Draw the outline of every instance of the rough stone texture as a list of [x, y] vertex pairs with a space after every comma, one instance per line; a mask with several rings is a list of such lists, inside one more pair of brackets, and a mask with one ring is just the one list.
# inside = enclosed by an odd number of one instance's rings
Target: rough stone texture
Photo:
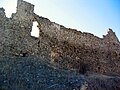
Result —
[[[39, 17], [38, 15], [34, 14], [34, 17], [36, 21], [37, 21], [39, 25], [38, 26], [40, 30], [40, 36], [39, 38], [41, 43], [39, 43], [41, 49], [41, 51], [44, 46], [46, 47], [45, 50], [47, 53], [45, 52], [45, 56], [50, 58], [51, 63], [55, 64], [59, 67], [62, 68], [77, 69], [77, 71], [84, 74], [85, 73], [92, 73], [111, 74], [111, 73], [113, 74], [120, 75], [120, 44], [114, 32], [110, 29], [109, 30], [107, 35], [102, 38], [97, 37], [89, 33], [86, 33], [71, 29], [66, 28], [49, 20], [45, 18]], [[44, 53], [44, 51], [41, 52]], [[45, 43], [44, 45], [42, 44]]]
[[70, 71], [58, 69], [54, 69], [49, 63], [45, 62], [45, 59], [33, 57], [19, 57], [13, 58], [5, 57], [1, 57], [0, 60], [0, 90], [120, 90], [120, 77], [114, 76], [97, 75], [92, 75], [92, 74], [88, 76], [86, 75], [80, 75], [73, 71]]
[[[11, 57], [13, 58], [24, 57], [24, 58], [32, 56], [39, 58], [42, 58], [55, 68], [65, 70], [70, 70], [74, 71], [79, 74], [88, 75], [87, 77], [88, 79], [90, 77], [90, 82], [86, 85], [85, 81], [83, 86], [81, 86], [82, 88], [91, 87], [91, 89], [86, 89], [86, 90], [119, 90], [116, 85], [120, 86], [120, 84], [112, 79], [112, 81], [107, 84], [105, 84], [109, 78], [104, 78], [106, 79], [100, 82], [102, 82], [106, 85], [111, 85], [112, 82], [114, 86], [110, 88], [117, 88], [115, 89], [103, 89], [104, 85], [102, 89], [92, 89], [92, 85], [96, 88], [101, 87], [94, 83], [96, 82], [98, 77], [101, 81], [101, 77], [97, 74], [101, 74], [108, 75], [115, 75], [111, 77], [116, 79], [116, 76], [120, 76], [120, 43], [114, 32], [110, 29], [109, 28], [108, 34], [103, 36], [103, 38], [100, 38], [92, 34], [78, 31], [74, 29], [67, 28], [54, 22], [52, 22], [48, 19], [40, 16], [34, 13], [34, 5], [31, 4], [22, 0], [18, 0], [16, 13], [12, 14], [11, 18], [7, 18], [5, 15], [5, 10], [2, 8], [0, 8], [0, 56], [3, 57]], [[38, 38], [31, 36], [32, 26], [32, 25], [34, 21], [38, 21], [39, 34], [40, 34]], [[96, 77], [91, 77], [90, 76], [90, 74], [94, 74], [96, 73], [97, 75], [97, 79]], [[80, 90], [85, 90], [84, 88]], [[102, 88], [102, 84], [98, 84], [101, 85]]]

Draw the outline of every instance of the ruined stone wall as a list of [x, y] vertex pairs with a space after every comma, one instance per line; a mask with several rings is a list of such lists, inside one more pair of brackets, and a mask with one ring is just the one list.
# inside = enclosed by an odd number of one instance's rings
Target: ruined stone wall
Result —
[[31, 34], [32, 27], [33, 23], [33, 17], [34, 5], [33, 5], [22, 0], [18, 0], [17, 8], [16, 13], [13, 13], [11, 18], [7, 18], [5, 15], [4, 9], [2, 7], [0, 10], [0, 43], [1, 47], [0, 48], [0, 53], [1, 51], [0, 55], [20, 55], [20, 53], [25, 53], [29, 54], [29, 55], [34, 53], [35, 48], [37, 48], [37, 46], [35, 47], [33, 49], [33, 45], [37, 43], [36, 39], [32, 38], [30, 34]]
[[[12, 14], [12, 18], [7, 18], [5, 15], [4, 9], [2, 7], [0, 10], [0, 56], [29, 56], [34, 55], [34, 56], [46, 58], [48, 60], [53, 64], [58, 67], [63, 68], [76, 69], [81, 73], [91, 72], [95, 72], [104, 74], [108, 74], [110, 72], [117, 74], [120, 74], [120, 48], [120, 44], [115, 34], [112, 30], [109, 30], [108, 34], [102, 38], [97, 37], [92, 34], [78, 31], [74, 29], [67, 28], [63, 26], [56, 23], [52, 22], [48, 19], [43, 17], [41, 17], [33, 12], [35, 6], [31, 4], [21, 0], [18, 0], [17, 11], [16, 13]], [[37, 21], [38, 23], [38, 27], [40, 32], [40, 36], [37, 38], [31, 36], [30, 34], [32, 29], [32, 25], [33, 21]]]
[[17, 5], [17, 10], [15, 15], [13, 15], [13, 19], [15, 19], [25, 21], [31, 21], [33, 17], [32, 14], [33, 16], [34, 9], [34, 5], [29, 3], [22, 0], [18, 0]]
[[66, 28], [65, 27], [50, 21], [51, 20], [45, 19], [36, 15], [34, 15], [34, 16], [39, 24], [39, 26], [38, 26], [40, 30], [41, 31], [47, 34], [51, 37], [55, 37], [56, 38], [60, 41], [68, 41], [70, 43], [82, 45], [85, 44], [85, 45], [90, 47], [92, 48], [96, 48], [103, 49], [108, 48], [109, 45], [117, 44], [119, 46], [120, 44], [115, 34], [112, 30], [109, 31], [107, 35], [103, 38], [98, 38], [100, 37], [95, 36], [92, 34], [83, 32], [83, 33], [74, 29]]
[[[93, 34], [81, 32], [73, 29], [67, 28], [65, 28], [65, 27], [50, 21], [50, 20], [46, 18], [40, 17], [38, 15], [34, 14], [34, 16], [35, 20], [39, 23], [38, 27], [40, 31], [40, 38], [42, 37], [41, 41], [43, 42], [39, 44], [42, 46], [40, 47], [44, 47], [49, 49], [45, 49], [47, 53], [44, 55], [47, 55], [53, 64], [57, 65], [61, 68], [67, 68], [76, 69], [81, 73], [86, 73], [87, 71], [105, 74], [110, 74], [111, 72], [115, 74], [120, 74], [120, 70], [117, 68], [120, 68], [119, 62], [120, 58], [120, 44], [115, 34], [112, 30], [109, 30], [108, 34], [103, 38], [100, 38], [93, 35]], [[82, 69], [83, 67], [84, 69], [84, 70]]]
[[[37, 19], [40, 19], [36, 21], [38, 21], [40, 30], [43, 30], [41, 31], [47, 34], [51, 37], [55, 36], [53, 37], [55, 37], [60, 41], [67, 41], [71, 43], [78, 44], [82, 44], [91, 45], [92, 44], [91, 41], [94, 37], [95, 39], [92, 41], [94, 41], [94, 42], [96, 41], [94, 40], [99, 41], [101, 40], [98, 40], [100, 39], [96, 40], [96, 38], [94, 36], [88, 34], [82, 33], [82, 32], [71, 29], [66, 28], [58, 24], [51, 22], [50, 21], [46, 19], [46, 21], [47, 21], [49, 22], [45, 22], [44, 19], [40, 18]], [[90, 40], [88, 39], [92, 39]], [[88, 44], [89, 42], [90, 44]]]
[[4, 26], [4, 22], [6, 17], [4, 8], [0, 8], [0, 27], [3, 27]]

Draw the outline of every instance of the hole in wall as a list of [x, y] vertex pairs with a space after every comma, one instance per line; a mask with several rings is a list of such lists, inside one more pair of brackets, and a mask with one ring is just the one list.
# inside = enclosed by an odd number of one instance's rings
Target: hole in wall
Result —
[[31, 36], [38, 38], [39, 36], [39, 28], [37, 26], [38, 24], [36, 20], [34, 23], [33, 21], [32, 31], [31, 32]]

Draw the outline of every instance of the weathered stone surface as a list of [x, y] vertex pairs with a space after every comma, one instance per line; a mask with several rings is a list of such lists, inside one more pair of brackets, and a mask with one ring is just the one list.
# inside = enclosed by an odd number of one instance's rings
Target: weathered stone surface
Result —
[[45, 59], [33, 57], [19, 57], [13, 58], [5, 57], [1, 57], [0, 60], [0, 90], [120, 90], [120, 77], [116, 76], [112, 76], [98, 75], [90, 74], [92, 75], [80, 75], [76, 73], [73, 71], [64, 70], [58, 69], [54, 69], [49, 63], [45, 61]]
[[[59, 66], [64, 68], [79, 69], [78, 71], [82, 72], [81, 71], [81, 67], [83, 71], [83, 66], [85, 69], [85, 73], [90, 71], [91, 72], [95, 72], [104, 74], [108, 74], [112, 72], [114, 74], [120, 74], [119, 67], [120, 69], [120, 44], [114, 32], [110, 29], [109, 29], [108, 33], [105, 37], [101, 38], [99, 38], [91, 34], [87, 33], [82, 33], [82, 32], [71, 29], [66, 28], [58, 24], [52, 22], [45, 18], [39, 17], [39, 16], [34, 14], [34, 17], [36, 21], [37, 21], [39, 25], [38, 26], [41, 32], [40, 39], [42, 36], [42, 40], [40, 41], [44, 42], [43, 41], [48, 43], [46, 46], [48, 53], [44, 55], [48, 55], [46, 56], [51, 58], [50, 59], [53, 63], [54, 65], [55, 63]], [[44, 38], [48, 38], [49, 39], [44, 39]], [[47, 42], [48, 41], [50, 42]]]
[[[115, 76], [120, 76], [120, 43], [114, 32], [110, 28], [109, 30], [107, 35], [106, 35], [102, 38], [97, 37], [92, 34], [78, 31], [74, 29], [67, 28], [63, 26], [56, 23], [52, 22], [48, 19], [40, 16], [34, 13], [34, 5], [31, 4], [22, 0], [18, 0], [16, 13], [13, 13], [11, 18], [7, 18], [5, 14], [5, 10], [2, 8], [0, 8], [0, 56], [3, 57], [11, 57], [13, 58], [24, 57], [24, 58], [32, 56], [39, 58], [43, 58], [46, 62], [49, 62], [48, 66], [49, 65], [50, 65], [55, 68], [65, 70], [72, 70], [77, 73], [79, 74], [88, 75], [86, 78], [83, 86], [80, 86], [83, 84], [77, 84], [79, 88], [80, 87], [86, 90], [118, 90], [120, 84], [115, 80], [119, 78]], [[39, 37], [38, 38], [31, 36], [32, 26], [32, 25], [34, 21], [38, 22], [39, 33]], [[114, 75], [110, 80], [113, 80], [107, 84], [105, 84], [105, 83], [109, 81], [109, 74], [110, 75]], [[104, 83], [99, 84], [98, 85], [92, 82], [97, 82], [97, 79]], [[50, 89], [54, 87], [62, 87], [60, 86], [55, 84], [52, 85], [54, 86], [50, 86]], [[90, 77], [90, 74], [95, 74], [96, 72], [97, 76], [98, 77]], [[112, 85], [110, 84], [113, 83], [113, 87], [112, 86], [108, 89], [106, 89], [106, 86]], [[95, 88], [100, 88], [100, 84], [102, 89], [92, 89], [94, 85]], [[108, 77], [99, 76], [102, 74], [107, 75], [108, 75]], [[71, 84], [67, 87], [69, 87], [73, 88], [75, 86]], [[90, 89], [86, 89], [86, 86], [87, 87], [91, 88]], [[101, 77], [105, 78], [101, 80]], [[68, 86], [62, 86], [63, 88]], [[8, 69], [7, 74], [5, 75], [7, 75], [9, 71]], [[103, 84], [106, 85], [105, 88]], [[117, 89], [111, 89], [111, 88], [115, 88]], [[79, 90], [78, 88], [74, 90]], [[22, 69], [17, 68], [20, 70]], [[1, 60], [0, 63], [2, 63]], [[29, 72], [28, 75], [30, 74]], [[70, 89], [73, 90], [75, 89]]]

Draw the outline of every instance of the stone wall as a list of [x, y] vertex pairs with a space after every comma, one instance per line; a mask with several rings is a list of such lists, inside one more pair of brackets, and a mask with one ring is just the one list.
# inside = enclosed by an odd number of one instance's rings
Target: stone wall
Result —
[[85, 45], [90, 47], [93, 48], [99, 48], [103, 49], [108, 48], [108, 46], [112, 44], [113, 47], [113, 44], [117, 44], [119, 47], [120, 45], [119, 41], [115, 34], [112, 30], [113, 29], [109, 29], [108, 34], [103, 37], [104, 38], [100, 38], [96, 36], [95, 36], [92, 34], [78, 31], [74, 29], [67, 28], [56, 23], [50, 21], [50, 20], [37, 16], [39, 15], [34, 15], [34, 16], [36, 20], [39, 24], [39, 26], [38, 26], [40, 30], [41, 31], [47, 34], [51, 37], [53, 37], [53, 36], [59, 40], [60, 41], [68, 41], [70, 43], [82, 45], [85, 44]]
[[[74, 29], [67, 28], [54, 22], [52, 22], [48, 19], [43, 17], [41, 17], [33, 12], [34, 10], [34, 5], [31, 4], [27, 2], [20, 0], [18, 0], [17, 11], [16, 9], [17, 12], [13, 14], [11, 18], [7, 18], [5, 15], [4, 9], [0, 7], [0, 56], [10, 56], [14, 57], [19, 56], [25, 57], [33, 55], [38, 57], [42, 57], [47, 59], [52, 64], [59, 68], [74, 69], [83, 74], [90, 72], [105, 74], [110, 74], [108, 73], [116, 74], [120, 74], [120, 44], [114, 32], [110, 29], [109, 30], [108, 34], [106, 35], [102, 38], [97, 37], [92, 34], [79, 31], [78, 31]], [[38, 23], [38, 27], [40, 32], [40, 36], [38, 38], [32, 37], [30, 33], [32, 29], [33, 21], [37, 21]]]
[[6, 17], [4, 8], [0, 8], [0, 27], [3, 28], [5, 19], [6, 19]]
[[2, 7], [0, 10], [0, 32], [1, 32], [0, 34], [1, 52], [2, 55], [20, 55], [20, 53], [27, 53], [32, 54], [32, 48], [34, 43], [35, 45], [36, 41], [33, 37], [32, 39], [30, 35], [32, 29], [33, 21], [34, 5], [33, 5], [22, 0], [18, 0], [16, 13], [13, 13], [11, 18], [7, 18], [5, 15], [4, 9]]
[[[56, 23], [52, 22], [48, 19], [47, 18], [39, 17], [38, 15], [34, 14], [34, 18], [38, 23], [39, 24], [38, 27], [40, 31], [40, 39], [42, 36], [41, 42], [42, 42], [42, 46], [40, 43], [41, 49], [43, 46], [47, 46], [44, 48], [49, 48], [45, 50], [47, 51], [47, 53], [43, 55], [47, 55], [52, 63], [56, 65], [61, 68], [65, 68], [78, 69], [78, 72], [83, 73], [90, 72], [88, 71], [93, 72], [105, 74], [110, 74], [112, 71], [112, 74], [120, 74], [120, 70], [117, 68], [120, 68], [120, 61], [119, 63], [120, 57], [120, 44], [114, 32], [110, 29], [109, 30], [107, 35], [106, 35], [102, 38], [97, 37], [92, 34], [78, 31], [74, 29], [67, 28]], [[47, 42], [47, 44], [43, 44], [45, 42]], [[48, 39], [45, 39], [46, 38]]]
[[32, 15], [34, 11], [34, 5], [29, 3], [22, 0], [18, 0], [17, 5], [17, 9], [16, 14], [14, 18], [16, 18], [18, 20], [23, 20], [21, 21], [25, 20], [24, 21], [28, 20], [32, 20], [33, 15], [32, 17]]

